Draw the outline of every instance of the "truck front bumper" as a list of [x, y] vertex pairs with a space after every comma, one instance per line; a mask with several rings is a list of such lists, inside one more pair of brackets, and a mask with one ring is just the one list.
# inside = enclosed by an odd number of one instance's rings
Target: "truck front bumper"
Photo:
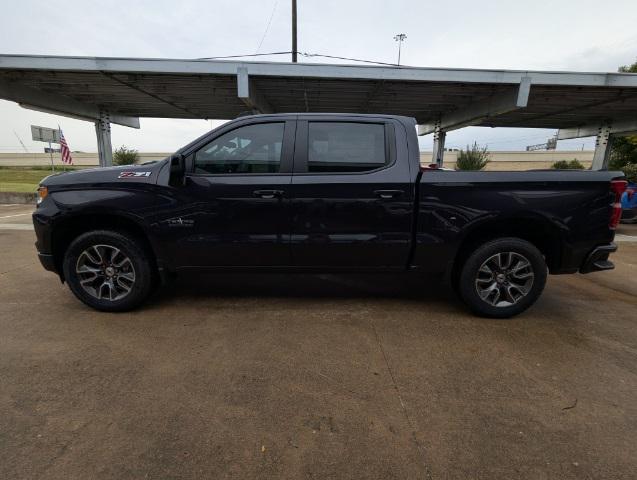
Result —
[[38, 253], [38, 256], [39, 260], [42, 265], [46, 270], [56, 272], [57, 274], [57, 270], [55, 265], [54, 256], [51, 254]]
[[595, 248], [590, 252], [580, 268], [579, 272], [583, 274], [598, 271], [609, 270], [614, 269], [614, 264], [608, 260], [609, 255], [617, 250], [617, 246], [614, 242], [606, 245], [602, 245]]
[[58, 211], [56, 206], [51, 200], [49, 196], [37, 207], [32, 216], [36, 239], [35, 246], [39, 260], [44, 269], [60, 274], [53, 254], [52, 245], [52, 231], [51, 227], [52, 219]]

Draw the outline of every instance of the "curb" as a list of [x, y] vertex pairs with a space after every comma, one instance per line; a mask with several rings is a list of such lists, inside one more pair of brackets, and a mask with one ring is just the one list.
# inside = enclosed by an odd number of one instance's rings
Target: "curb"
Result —
[[36, 204], [36, 193], [7, 192], [0, 192], [0, 204]]

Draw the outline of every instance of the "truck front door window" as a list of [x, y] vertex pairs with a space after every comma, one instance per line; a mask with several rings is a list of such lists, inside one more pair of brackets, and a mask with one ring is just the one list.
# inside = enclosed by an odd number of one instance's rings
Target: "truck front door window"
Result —
[[196, 152], [194, 161], [195, 167], [195, 173], [206, 174], [231, 174], [278, 173], [280, 169], [284, 127], [282, 122], [249, 125], [237, 128], [218, 137]]
[[385, 128], [383, 124], [367, 123], [335, 122], [310, 122], [308, 128], [308, 173], [335, 173], [364, 172], [381, 168], [387, 164], [387, 158], [385, 146]]

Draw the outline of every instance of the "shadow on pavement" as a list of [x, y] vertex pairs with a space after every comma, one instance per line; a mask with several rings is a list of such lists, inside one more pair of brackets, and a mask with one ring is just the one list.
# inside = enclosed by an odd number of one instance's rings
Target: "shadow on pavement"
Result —
[[310, 298], [404, 298], [426, 302], [434, 300], [458, 301], [450, 287], [446, 286], [440, 278], [411, 274], [269, 274], [264, 273], [244, 274], [230, 273], [232, 274], [202, 274], [187, 276], [183, 275], [159, 289], [153, 302], [163, 302], [178, 297], [255, 297]]

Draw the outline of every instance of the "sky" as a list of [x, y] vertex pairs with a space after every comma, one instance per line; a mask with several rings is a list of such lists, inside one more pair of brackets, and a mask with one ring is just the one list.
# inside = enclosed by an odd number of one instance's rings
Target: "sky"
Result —
[[[637, 60], [637, 2], [633, 0], [607, 0], [601, 8], [598, 0], [482, 0], [429, 1], [425, 0], [298, 0], [298, 51], [389, 62], [396, 62], [398, 49], [393, 37], [400, 32], [408, 35], [402, 47], [401, 65], [429, 67], [480, 68], [611, 72]], [[196, 58], [287, 51], [291, 49], [291, 0], [154, 0], [122, 1], [64, 0], [60, 2], [21, 0], [4, 9], [0, 21], [0, 54], [23, 54], [176, 58]], [[23, 109], [14, 103], [0, 100], [0, 152], [22, 151], [21, 140], [29, 151], [42, 151], [43, 144], [31, 141], [30, 124], [61, 128], [72, 150], [92, 152], [97, 150], [93, 123]], [[155, 119], [142, 118], [140, 130], [112, 125], [113, 148], [125, 145], [143, 152], [171, 152], [222, 122], [218, 121]], [[554, 130], [468, 127], [448, 133], [446, 147], [461, 148], [474, 141], [492, 150], [519, 150], [530, 144], [542, 143], [555, 134]], [[558, 150], [593, 149], [594, 139], [560, 140]], [[299, 61], [318, 63], [348, 63], [332, 60], [300, 57]], [[421, 150], [431, 149], [431, 136], [421, 137]], [[258, 60], [289, 61], [289, 56], [265, 56]]]

